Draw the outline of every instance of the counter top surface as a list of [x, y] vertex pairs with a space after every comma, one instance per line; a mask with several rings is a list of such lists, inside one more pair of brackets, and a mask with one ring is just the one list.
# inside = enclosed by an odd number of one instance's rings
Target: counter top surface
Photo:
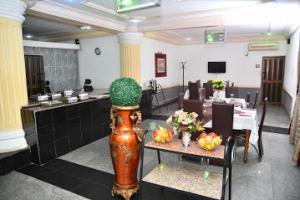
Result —
[[30, 103], [26, 106], [23, 106], [22, 110], [27, 110], [35, 112], [37, 112], [49, 110], [62, 107], [75, 105], [84, 103], [89, 102], [95, 101], [96, 100], [108, 98], [108, 96], [104, 96], [106, 97], [98, 98], [91, 98], [86, 100], [80, 101], [73, 103], [62, 103], [57, 105], [51, 106], [42, 106], [38, 103]]

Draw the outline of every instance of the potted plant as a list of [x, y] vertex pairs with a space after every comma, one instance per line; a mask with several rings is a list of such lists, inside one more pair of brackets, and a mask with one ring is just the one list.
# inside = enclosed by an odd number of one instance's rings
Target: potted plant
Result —
[[111, 83], [109, 91], [112, 104], [111, 115], [112, 124], [111, 124], [112, 132], [109, 137], [110, 151], [115, 174], [114, 183], [112, 193], [123, 196], [127, 200], [129, 200], [132, 195], [138, 191], [137, 172], [139, 163], [141, 139], [141, 133], [142, 129], [139, 128], [141, 121], [141, 114], [138, 110], [142, 94], [141, 88], [134, 79], [128, 78], [120, 78]]
[[222, 80], [213, 80], [212, 83], [213, 89], [214, 87], [214, 92], [213, 97], [215, 101], [219, 101], [219, 102], [224, 100], [225, 98], [225, 82]]

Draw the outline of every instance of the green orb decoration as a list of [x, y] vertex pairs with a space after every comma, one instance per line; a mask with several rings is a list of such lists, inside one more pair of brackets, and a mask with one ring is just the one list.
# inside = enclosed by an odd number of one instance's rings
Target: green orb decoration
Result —
[[109, 91], [110, 93], [110, 98], [113, 105], [120, 106], [134, 106], [139, 104], [141, 99], [142, 93], [141, 87], [138, 84], [134, 79], [130, 78], [121, 78], [116, 80], [111, 83]]

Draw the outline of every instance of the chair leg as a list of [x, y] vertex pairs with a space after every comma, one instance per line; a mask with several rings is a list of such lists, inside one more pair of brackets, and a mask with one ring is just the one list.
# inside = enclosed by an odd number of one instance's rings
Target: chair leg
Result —
[[246, 164], [248, 157], [249, 142], [250, 136], [250, 132], [247, 128], [247, 130], [245, 130], [245, 137], [246, 135], [245, 139], [244, 152], [244, 154], [243, 160]]
[[259, 157], [260, 161], [264, 153], [263, 150], [263, 144], [261, 138], [259, 138], [258, 143]]

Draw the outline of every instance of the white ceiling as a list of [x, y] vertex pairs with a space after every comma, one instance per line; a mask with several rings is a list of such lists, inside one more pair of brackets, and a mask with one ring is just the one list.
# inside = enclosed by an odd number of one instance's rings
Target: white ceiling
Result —
[[56, 21], [51, 20], [33, 16], [26, 15], [25, 17], [25, 21], [23, 24], [23, 34], [26, 35], [33, 35], [33, 40], [43, 40], [43, 38], [46, 38], [52, 36], [63, 36], [63, 35], [79, 33], [89, 32], [92, 30], [81, 30], [79, 25], [73, 25], [73, 24]]
[[[102, 17], [108, 17], [121, 23], [127, 23], [128, 26], [136, 26], [134, 23], [128, 23], [128, 18], [132, 18], [136, 16], [145, 17], [145, 21], [137, 25], [138, 30], [142, 32], [150, 32], [160, 34], [166, 37], [171, 37], [178, 40], [185, 41], [187, 37], [196, 42], [203, 42], [203, 34], [205, 29], [222, 30], [226, 30], [226, 38], [243, 37], [248, 35], [255, 36], [264, 36], [269, 29], [275, 35], [284, 35], [286, 38], [300, 23], [300, 6], [299, 1], [293, 0], [278, 0], [274, 1], [270, 0], [204, 0], [161, 0], [161, 6], [153, 8], [130, 12], [121, 15], [116, 12], [116, 0], [43, 0], [46, 2], [54, 2], [59, 4], [63, 4], [66, 8], [73, 8]], [[31, 30], [39, 33], [47, 33], [56, 32], [60, 30], [66, 32], [71, 31], [79, 31], [73, 26], [60, 26], [57, 24], [47, 24], [42, 22], [38, 23], [31, 23]], [[150, 0], [141, 0], [145, 2]], [[29, 22], [34, 19], [28, 19]]]

